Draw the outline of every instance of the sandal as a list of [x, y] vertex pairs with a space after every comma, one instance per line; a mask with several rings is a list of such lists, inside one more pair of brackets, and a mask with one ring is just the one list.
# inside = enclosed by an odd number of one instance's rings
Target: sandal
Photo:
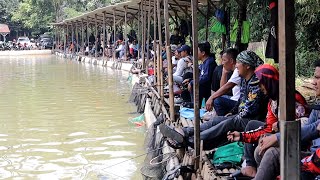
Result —
[[162, 125], [159, 125], [160, 132], [161, 132], [163, 136], [171, 139], [175, 141], [179, 144], [183, 144], [185, 142], [184, 139], [184, 135], [182, 135], [182, 134], [178, 132], [174, 129], [164, 124], [160, 124]]

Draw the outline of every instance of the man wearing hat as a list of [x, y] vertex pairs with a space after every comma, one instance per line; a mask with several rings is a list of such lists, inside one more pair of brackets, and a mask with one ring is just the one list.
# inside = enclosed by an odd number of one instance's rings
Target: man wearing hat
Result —
[[177, 56], [181, 55], [179, 56], [181, 57], [180, 59], [176, 59], [177, 63], [177, 65], [175, 73], [173, 75], [173, 79], [175, 83], [181, 84], [183, 81], [183, 76], [187, 67], [188, 67], [188, 62], [189, 64], [192, 60], [192, 57], [190, 55], [190, 47], [187, 45], [183, 45], [183, 46], [176, 50], [176, 51], [178, 54]]

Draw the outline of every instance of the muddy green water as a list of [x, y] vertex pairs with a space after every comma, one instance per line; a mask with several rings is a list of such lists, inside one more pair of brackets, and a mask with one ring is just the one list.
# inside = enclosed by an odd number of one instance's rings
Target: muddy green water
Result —
[[[138, 115], [133, 113], [137, 109], [127, 102], [130, 94], [130, 86], [127, 81], [127, 73], [86, 64], [80, 64], [74, 61], [58, 59], [54, 56], [20, 57], [21, 58], [7, 57], [0, 57], [0, 179], [101, 179], [105, 180], [114, 179], [142, 179], [139, 170], [144, 158], [130, 159], [143, 153], [143, 143], [144, 133], [128, 123], [128, 119]], [[127, 161], [118, 165], [113, 165], [126, 160]]]

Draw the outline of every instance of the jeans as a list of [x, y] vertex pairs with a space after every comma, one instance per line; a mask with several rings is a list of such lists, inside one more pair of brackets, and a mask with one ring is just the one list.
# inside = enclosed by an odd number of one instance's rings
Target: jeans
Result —
[[[248, 143], [244, 143], [244, 158], [245, 156], [247, 166], [256, 167], [257, 167], [257, 165], [254, 156], [255, 150], [258, 144], [259, 143], [252, 144]], [[260, 121], [252, 120], [247, 125], [245, 129], [245, 132], [249, 131], [254, 130], [266, 124]]]
[[268, 149], [266, 151], [263, 155], [259, 155], [259, 146], [255, 151], [255, 159], [259, 167], [258, 167], [256, 176], [255, 176], [254, 180], [274, 180], [280, 173], [280, 148], [278, 147], [271, 147]]
[[[200, 125], [200, 140], [203, 140], [203, 146], [204, 150], [210, 150], [217, 147], [222, 145], [228, 142], [227, 137], [228, 130], [229, 131], [244, 131], [247, 124], [250, 120], [248, 119], [240, 118], [234, 118], [237, 116], [232, 116], [228, 117], [218, 116], [219, 117], [215, 117], [209, 121], [204, 123]], [[185, 134], [188, 138], [188, 145], [192, 147], [194, 146], [194, 141], [193, 137], [194, 133], [194, 129], [193, 127], [189, 127], [187, 128], [183, 128], [183, 130]]]
[[230, 112], [234, 107], [236, 105], [237, 101], [231, 100], [229, 96], [222, 96], [217, 98], [216, 98], [213, 103], [214, 107], [215, 110], [218, 116], [223, 116]]

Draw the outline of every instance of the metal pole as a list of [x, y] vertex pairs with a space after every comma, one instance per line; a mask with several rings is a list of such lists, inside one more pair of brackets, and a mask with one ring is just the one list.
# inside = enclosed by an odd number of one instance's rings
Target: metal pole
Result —
[[103, 63], [104, 65], [105, 55], [106, 41], [107, 40], [106, 33], [106, 21], [105, 23], [106, 15], [104, 11], [103, 13], [103, 42], [102, 40], [103, 46], [102, 44], [103, 50]]
[[193, 61], [194, 65], [193, 72], [193, 85], [194, 105], [194, 132], [195, 152], [195, 169], [199, 169], [199, 162], [200, 156], [199, 158], [200, 152], [200, 118], [199, 111], [200, 107], [199, 100], [199, 79], [198, 58], [198, 19], [197, 14], [198, 0], [191, 0], [192, 18], [192, 27], [193, 25], [192, 31], [192, 35], [193, 39], [192, 43], [193, 49]]
[[295, 11], [294, 7], [295, 1], [293, 0], [287, 0], [285, 1], [278, 1], [278, 20], [279, 32], [278, 34], [279, 48], [280, 80], [279, 79], [280, 89], [280, 108], [282, 109], [280, 112], [280, 132], [281, 130], [280, 153], [281, 179], [300, 180], [300, 121], [295, 121], [295, 92], [292, 90], [295, 89], [295, 43], [296, 45], [295, 36]]
[[147, 37], [147, 49], [146, 47], [147, 51], [146, 51], [147, 53], [147, 59], [149, 62], [150, 58], [149, 54], [150, 39], [150, 32], [151, 16], [151, 0], [149, 0], [149, 5], [148, 14], [148, 18], [147, 23], [148, 21]]
[[[161, 54], [162, 39], [161, 24], [161, 15], [160, 8], [161, 8], [160, 4], [160, 0], [157, 0], [157, 7], [158, 25], [159, 41], [159, 47], [160, 45], [159, 52], [159, 58], [158, 56], [159, 60], [160, 76], [160, 80], [159, 78], [160, 84], [160, 96], [161, 102], [163, 105], [164, 100], [164, 96], [163, 83], [163, 73], [162, 68], [163, 70], [163, 64]], [[196, 65], [195, 67], [197, 67]]]
[[173, 82], [173, 70], [171, 56], [170, 38], [169, 35], [169, 19], [168, 4], [168, 0], [164, 0], [164, 14], [165, 28], [165, 32], [166, 50], [168, 66], [169, 87], [169, 107], [170, 117], [171, 121], [175, 121], [174, 101]]
[[124, 56], [125, 62], [127, 59], [127, 6], [124, 6], [125, 13], [125, 17], [124, 30], [124, 37], [125, 47]]
[[97, 14], [95, 14], [95, 58], [97, 58], [98, 52], [98, 29], [97, 18]]

